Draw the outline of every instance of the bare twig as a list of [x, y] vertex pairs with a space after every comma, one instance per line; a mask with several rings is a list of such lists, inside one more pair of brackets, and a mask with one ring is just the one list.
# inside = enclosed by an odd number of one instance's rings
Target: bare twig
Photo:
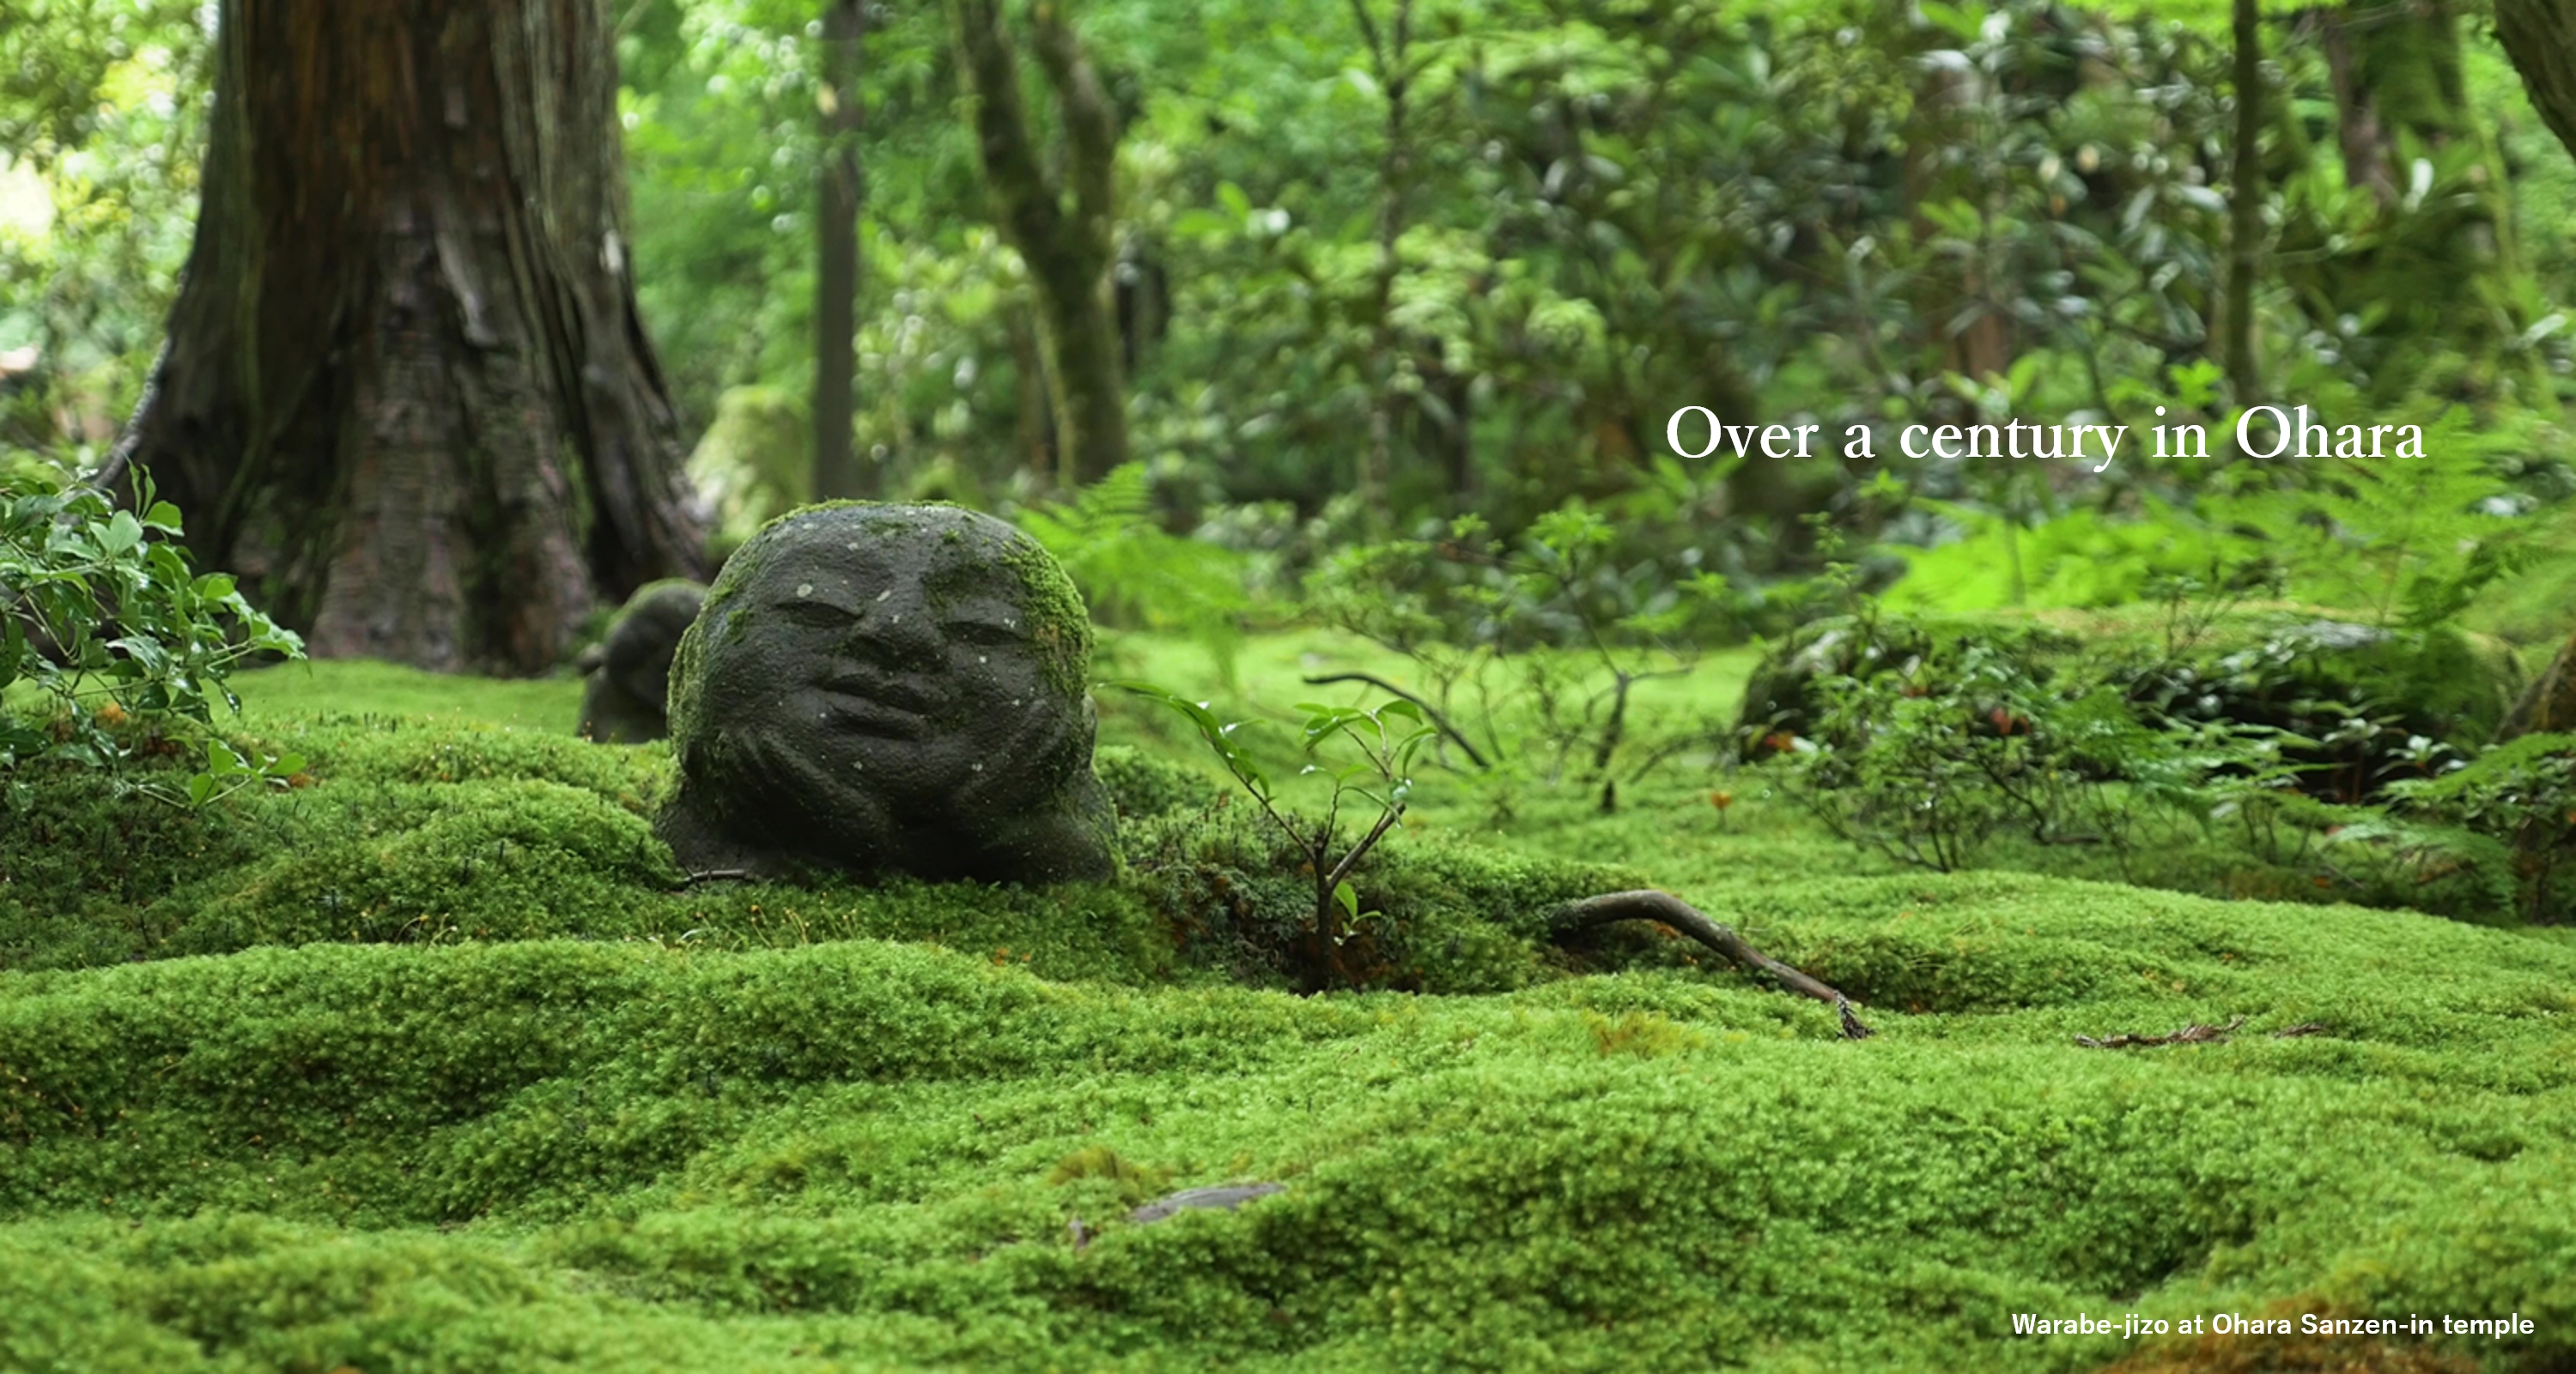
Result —
[[1628, 776], [1632, 785], [1639, 783], [1651, 772], [1668, 760], [1694, 748], [1712, 744], [1718, 738], [1710, 733], [1694, 733], [1669, 742], [1656, 750]]
[[689, 872], [684, 875], [681, 886], [686, 887], [702, 882], [725, 881], [752, 881], [757, 879], [758, 875], [746, 869], [716, 869]]
[[2239, 1015], [2223, 1025], [2214, 1026], [2194, 1022], [2165, 1035], [2117, 1034], [2103, 1038], [2075, 1036], [2075, 1043], [2081, 1047], [2109, 1049], [2223, 1042], [2248, 1018]]
[[1431, 724], [1446, 738], [1457, 744], [1479, 769], [1491, 768], [1489, 761], [1448, 718], [1429, 702], [1370, 674], [1350, 672], [1310, 676], [1301, 679], [1308, 685], [1327, 685], [1346, 682], [1359, 682], [1382, 690], [1419, 708]]
[[1838, 990], [1804, 972], [1759, 952], [1731, 927], [1713, 919], [1672, 894], [1654, 890], [1635, 890], [1600, 895], [1576, 901], [1558, 912], [1551, 923], [1551, 936], [1558, 939], [1615, 922], [1643, 920], [1661, 923], [1718, 952], [1740, 966], [1768, 973], [1786, 989], [1836, 1007], [1846, 1038], [1859, 1039], [1873, 1034], [1852, 1010], [1854, 1003]]

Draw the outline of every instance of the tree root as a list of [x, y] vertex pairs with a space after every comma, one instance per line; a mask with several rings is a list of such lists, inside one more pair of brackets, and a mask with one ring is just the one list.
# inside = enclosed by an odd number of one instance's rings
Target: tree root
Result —
[[1850, 999], [1830, 985], [1756, 950], [1739, 933], [1671, 894], [1654, 890], [1636, 890], [1599, 895], [1577, 901], [1557, 912], [1550, 924], [1550, 939], [1557, 941], [1611, 923], [1636, 920], [1659, 922], [1717, 952], [1741, 967], [1770, 974], [1784, 989], [1835, 1006], [1845, 1039], [1867, 1038], [1873, 1033], [1859, 1018]]

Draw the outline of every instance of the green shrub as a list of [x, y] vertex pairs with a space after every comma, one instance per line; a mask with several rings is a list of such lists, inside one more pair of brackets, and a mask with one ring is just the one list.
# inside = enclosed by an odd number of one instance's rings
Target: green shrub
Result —
[[2564, 921], [2570, 908], [2556, 887], [2557, 869], [2576, 838], [2576, 736], [2534, 733], [2491, 748], [2434, 777], [2401, 783], [2390, 789], [2403, 809], [2468, 832], [2487, 844], [2487, 853], [2470, 844], [2454, 843], [2448, 849], [2464, 864], [2498, 852], [2511, 872], [2512, 910], [2530, 922]]
[[[206, 765], [179, 785], [133, 784], [175, 803], [198, 808], [244, 787], [283, 783], [303, 766], [299, 758], [250, 760], [212, 731], [214, 703], [239, 708], [224, 679], [242, 661], [264, 653], [301, 657], [301, 640], [247, 604], [228, 573], [196, 574], [179, 544], [181, 512], [155, 497], [148, 475], [134, 474], [138, 513], [116, 509], [108, 494], [94, 486], [27, 480], [15, 467], [0, 469], [0, 775], [11, 803], [24, 807], [24, 783], [9, 776], [29, 761], [43, 760], [103, 768], [124, 762], [176, 731], [175, 750]], [[11, 707], [7, 692], [20, 683], [36, 707]], [[130, 719], [148, 728], [144, 738], [112, 728]]]

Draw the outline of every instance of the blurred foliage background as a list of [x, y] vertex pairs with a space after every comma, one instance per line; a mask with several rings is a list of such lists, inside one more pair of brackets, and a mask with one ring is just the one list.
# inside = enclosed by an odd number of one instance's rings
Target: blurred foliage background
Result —
[[[1255, 590], [1296, 590], [1338, 550], [1387, 537], [1438, 540], [1464, 515], [1509, 544], [1570, 503], [1607, 521], [1602, 576], [1669, 603], [1696, 584], [1715, 636], [1782, 629], [1816, 609], [1819, 571], [1841, 554], [1874, 586], [1927, 564], [1914, 594], [1942, 604], [2116, 605], [2206, 552], [2221, 501], [2330, 483], [2313, 465], [2246, 463], [2226, 439], [2241, 406], [2308, 403], [2328, 423], [2427, 422], [2458, 405], [2436, 475], [2478, 486], [2474, 515], [2538, 532], [2576, 481], [2564, 459], [2576, 170], [2534, 113], [2479, 8], [2358, 3], [2262, 15], [2257, 185], [2234, 185], [2235, 55], [2224, 8], [1616, 0], [1278, 0], [1186, 6], [1090, 0], [1069, 13], [1118, 121], [1114, 288], [1134, 455], [1147, 481], [1121, 496], [1166, 533], [1240, 551]], [[811, 492], [818, 202], [832, 135], [822, 0], [632, 0], [616, 9], [640, 299], [697, 448], [691, 464], [730, 538]], [[99, 453], [136, 400], [186, 248], [208, 100], [211, 7], [154, 0], [18, 0], [0, 58], [0, 442], [79, 460]], [[861, 254], [852, 445], [871, 491], [1013, 508], [1060, 492], [1030, 272], [996, 227], [940, 5], [860, 5]], [[1908, 458], [1900, 427], [2009, 417], [2138, 427], [2108, 472], [2022, 459]], [[1823, 426], [1813, 457], [1675, 456], [1665, 425], [1686, 404], [1734, 421]], [[2231, 204], [2259, 210], [2248, 370], [2223, 357]], [[2213, 457], [2155, 458], [2145, 425], [2207, 423]], [[2519, 639], [2553, 638], [2562, 618], [2531, 607], [2495, 613]], [[1031, 69], [1029, 109], [1044, 147], [1059, 116]], [[1842, 455], [1852, 424], [1875, 432], [1874, 457]]]

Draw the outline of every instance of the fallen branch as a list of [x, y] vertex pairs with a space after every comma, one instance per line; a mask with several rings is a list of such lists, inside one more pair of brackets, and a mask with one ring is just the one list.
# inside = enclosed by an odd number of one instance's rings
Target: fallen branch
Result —
[[1713, 919], [1672, 894], [1654, 890], [1636, 890], [1599, 895], [1577, 901], [1560, 910], [1551, 921], [1550, 937], [1558, 940], [1611, 923], [1636, 920], [1659, 922], [1715, 951], [1742, 967], [1768, 973], [1788, 990], [1835, 1006], [1845, 1038], [1860, 1039], [1873, 1034], [1854, 1012], [1851, 1000], [1838, 990], [1796, 968], [1759, 952], [1731, 927]]
[[2081, 1047], [2107, 1049], [2224, 1042], [2247, 1018], [2240, 1014], [2221, 1027], [2192, 1022], [2175, 1031], [2164, 1035], [2117, 1034], [2101, 1039], [2078, 1035], [2074, 1042]]
[[[1274, 1182], [1256, 1182], [1188, 1189], [1167, 1195], [1132, 1210], [1127, 1218], [1131, 1224], [1145, 1225], [1163, 1221], [1183, 1211], [1201, 1209], [1236, 1210], [1249, 1201], [1285, 1191], [1286, 1185]], [[1078, 1216], [1071, 1219], [1067, 1228], [1073, 1250], [1083, 1251], [1099, 1233]]]
[[1373, 675], [1353, 672], [1308, 676], [1301, 680], [1308, 685], [1328, 685], [1347, 682], [1359, 682], [1389, 693], [1419, 708], [1433, 727], [1444, 737], [1457, 744], [1475, 766], [1481, 769], [1490, 769], [1490, 763], [1468, 738], [1435, 707], [1421, 697], [1405, 691]]
[[1183, 1190], [1155, 1200], [1133, 1210], [1127, 1219], [1134, 1224], [1150, 1224], [1164, 1220], [1185, 1210], [1206, 1209], [1233, 1210], [1252, 1200], [1284, 1191], [1285, 1185], [1274, 1182], [1257, 1182], [1248, 1184], [1221, 1185]]

